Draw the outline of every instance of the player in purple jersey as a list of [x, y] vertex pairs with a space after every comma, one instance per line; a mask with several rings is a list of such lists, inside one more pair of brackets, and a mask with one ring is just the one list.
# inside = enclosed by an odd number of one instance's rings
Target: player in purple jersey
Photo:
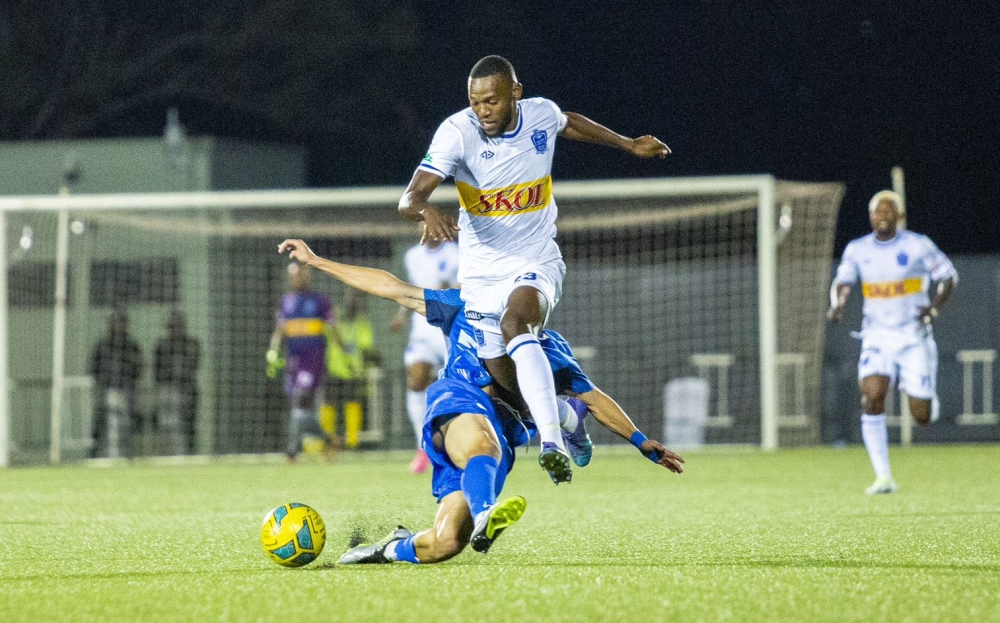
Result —
[[[279, 246], [279, 252], [289, 251], [292, 258], [322, 270], [349, 286], [398, 303], [428, 318], [429, 323], [447, 333], [449, 345], [449, 360], [444, 369], [445, 376], [428, 389], [428, 406], [423, 429], [423, 444], [435, 468], [431, 489], [440, 504], [433, 529], [415, 534], [401, 527], [378, 543], [354, 548], [340, 559], [343, 564], [402, 562], [425, 563], [441, 562], [455, 556], [471, 543], [476, 550], [485, 553], [500, 534], [518, 520], [525, 509], [525, 500], [517, 495], [497, 503], [497, 498], [514, 460], [513, 447], [527, 444], [536, 433], [533, 421], [520, 419], [517, 413], [504, 403], [493, 398], [492, 380], [475, 354], [471, 328], [465, 320], [464, 305], [455, 290], [423, 290], [380, 270], [346, 265], [316, 257], [302, 240], [287, 240]], [[582, 420], [589, 412], [605, 426], [634, 444], [648, 459], [676, 473], [681, 473], [683, 460], [654, 440], [647, 439], [613, 400], [590, 382], [580, 369], [567, 343], [557, 332], [546, 330], [539, 336], [560, 394], [579, 397], [558, 403], [567, 444], [572, 449], [572, 436], [586, 453], [585, 461], [574, 457], [580, 467], [589, 462], [589, 443]]]
[[[293, 262], [288, 268], [289, 280], [292, 291], [282, 297], [276, 316], [276, 323], [267, 354], [268, 376], [274, 379], [284, 366], [284, 386], [291, 403], [286, 450], [287, 461], [294, 464], [301, 450], [303, 433], [311, 433], [324, 438], [328, 457], [334, 448], [334, 439], [323, 430], [319, 423], [318, 410], [323, 398], [323, 386], [326, 374], [326, 359], [327, 333], [327, 325], [333, 323], [332, 307], [328, 297], [311, 289], [310, 268]], [[287, 352], [285, 359], [280, 354], [283, 341]]]

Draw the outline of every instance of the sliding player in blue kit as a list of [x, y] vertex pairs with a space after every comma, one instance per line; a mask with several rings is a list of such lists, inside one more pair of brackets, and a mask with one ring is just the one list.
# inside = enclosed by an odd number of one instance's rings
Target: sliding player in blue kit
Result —
[[[424, 290], [402, 281], [384, 271], [342, 264], [317, 257], [302, 240], [287, 240], [279, 246], [279, 252], [289, 251], [291, 258], [322, 271], [350, 286], [393, 301], [426, 316], [429, 323], [444, 330], [449, 351], [443, 378], [428, 388], [428, 407], [423, 430], [423, 445], [433, 464], [432, 491], [440, 504], [433, 529], [415, 534], [401, 527], [378, 543], [356, 547], [340, 558], [343, 564], [400, 562], [427, 563], [444, 561], [460, 553], [469, 542], [478, 551], [486, 553], [498, 535], [522, 516], [527, 502], [518, 496], [495, 502], [514, 461], [514, 447], [527, 444], [537, 433], [533, 423], [493, 396], [492, 379], [477, 356], [472, 329], [465, 320], [464, 307], [457, 290]], [[632, 442], [647, 458], [679, 474], [684, 460], [655, 441], [644, 437], [613, 399], [592, 384], [579, 367], [567, 342], [557, 332], [546, 330], [539, 336], [559, 391], [570, 399], [557, 401], [564, 439], [578, 467], [589, 463], [592, 447], [583, 422], [588, 412], [609, 429]]]

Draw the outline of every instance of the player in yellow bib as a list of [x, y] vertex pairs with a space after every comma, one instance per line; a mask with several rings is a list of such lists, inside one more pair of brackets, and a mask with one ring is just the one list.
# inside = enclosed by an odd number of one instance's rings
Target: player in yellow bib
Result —
[[[853, 285], [860, 280], [864, 301], [858, 376], [862, 395], [862, 436], [877, 478], [866, 491], [869, 495], [892, 493], [897, 489], [889, 466], [885, 399], [891, 385], [896, 383], [909, 397], [911, 413], [918, 424], [927, 425], [938, 418], [939, 408], [936, 392], [936, 379], [938, 356], [932, 326], [940, 308], [949, 298], [958, 278], [954, 266], [929, 238], [897, 226], [905, 212], [901, 196], [891, 191], [880, 191], [868, 204], [873, 233], [852, 241], [847, 245], [831, 289], [830, 318], [835, 322], [842, 320], [847, 299]], [[933, 298], [927, 293], [933, 289]]]
[[[626, 138], [578, 114], [562, 112], [556, 104], [544, 98], [522, 99], [522, 88], [509, 61], [498, 56], [486, 56], [471, 69], [468, 85], [469, 107], [447, 118], [436, 132], [429, 149], [398, 204], [402, 216], [425, 223], [423, 240], [453, 240], [459, 231], [459, 281], [468, 319], [476, 331], [479, 352], [494, 379], [511, 394], [518, 388], [537, 425], [542, 444], [539, 462], [556, 483], [570, 481], [573, 473], [560, 431], [553, 377], [537, 337], [561, 295], [565, 266], [555, 240], [557, 208], [552, 193], [551, 169], [556, 136], [618, 148], [643, 158], [666, 157], [671, 150], [654, 136]], [[457, 220], [429, 203], [431, 193], [447, 178], [454, 177], [462, 206]]]

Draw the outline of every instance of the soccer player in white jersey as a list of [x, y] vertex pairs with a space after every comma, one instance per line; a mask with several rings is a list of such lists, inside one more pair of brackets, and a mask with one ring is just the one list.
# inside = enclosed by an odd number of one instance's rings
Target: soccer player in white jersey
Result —
[[[429, 458], [420, 445], [426, 405], [426, 390], [436, 378], [434, 372], [445, 364], [447, 357], [447, 347], [442, 332], [429, 324], [424, 316], [412, 313], [410, 309], [402, 306], [389, 327], [397, 333], [409, 318], [411, 325], [409, 341], [404, 354], [404, 362], [407, 372], [407, 394], [406, 403], [408, 415], [414, 428], [417, 448], [415, 457], [410, 465], [410, 471], [416, 474], [424, 473], [430, 463]], [[453, 241], [429, 240], [424, 245], [418, 244], [410, 248], [405, 255], [405, 264], [409, 282], [421, 288], [432, 289], [443, 289], [457, 286], [458, 258], [458, 247]]]
[[889, 465], [886, 417], [884, 411], [885, 397], [894, 383], [908, 395], [911, 413], [917, 422], [925, 426], [939, 418], [939, 407], [936, 391], [938, 353], [931, 325], [957, 284], [957, 274], [952, 263], [928, 237], [900, 227], [899, 222], [905, 215], [902, 197], [891, 191], [880, 191], [870, 200], [869, 210], [873, 233], [851, 241], [846, 248], [831, 289], [831, 306], [829, 317], [835, 322], [841, 321], [851, 288], [860, 278], [864, 302], [858, 375], [862, 397], [862, 436], [877, 478], [866, 491], [869, 495], [893, 493], [896, 489]]
[[[494, 379], [510, 392], [518, 388], [539, 429], [542, 446], [539, 462], [556, 483], [571, 481], [571, 466], [559, 429], [553, 377], [536, 336], [560, 298], [565, 266], [555, 240], [557, 207], [552, 196], [551, 168], [556, 136], [613, 147], [643, 158], [665, 157], [671, 150], [654, 136], [626, 138], [578, 114], [562, 112], [554, 102], [540, 97], [521, 100], [522, 90], [510, 62], [498, 56], [486, 56], [471, 69], [468, 84], [469, 107], [447, 118], [436, 132], [429, 149], [398, 204], [402, 216], [425, 223], [424, 240], [452, 240], [459, 229], [459, 280], [468, 318], [476, 330], [480, 353]], [[462, 206], [457, 220], [428, 203], [431, 193], [448, 177], [454, 177]]]

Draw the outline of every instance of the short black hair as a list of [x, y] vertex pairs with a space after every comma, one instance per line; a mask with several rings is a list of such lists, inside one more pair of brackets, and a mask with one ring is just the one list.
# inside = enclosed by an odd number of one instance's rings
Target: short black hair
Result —
[[517, 79], [512, 65], [509, 61], [502, 57], [497, 55], [490, 55], [479, 60], [473, 67], [470, 73], [470, 78], [474, 79], [497, 75], [503, 75], [510, 78], [511, 82], [516, 83]]

